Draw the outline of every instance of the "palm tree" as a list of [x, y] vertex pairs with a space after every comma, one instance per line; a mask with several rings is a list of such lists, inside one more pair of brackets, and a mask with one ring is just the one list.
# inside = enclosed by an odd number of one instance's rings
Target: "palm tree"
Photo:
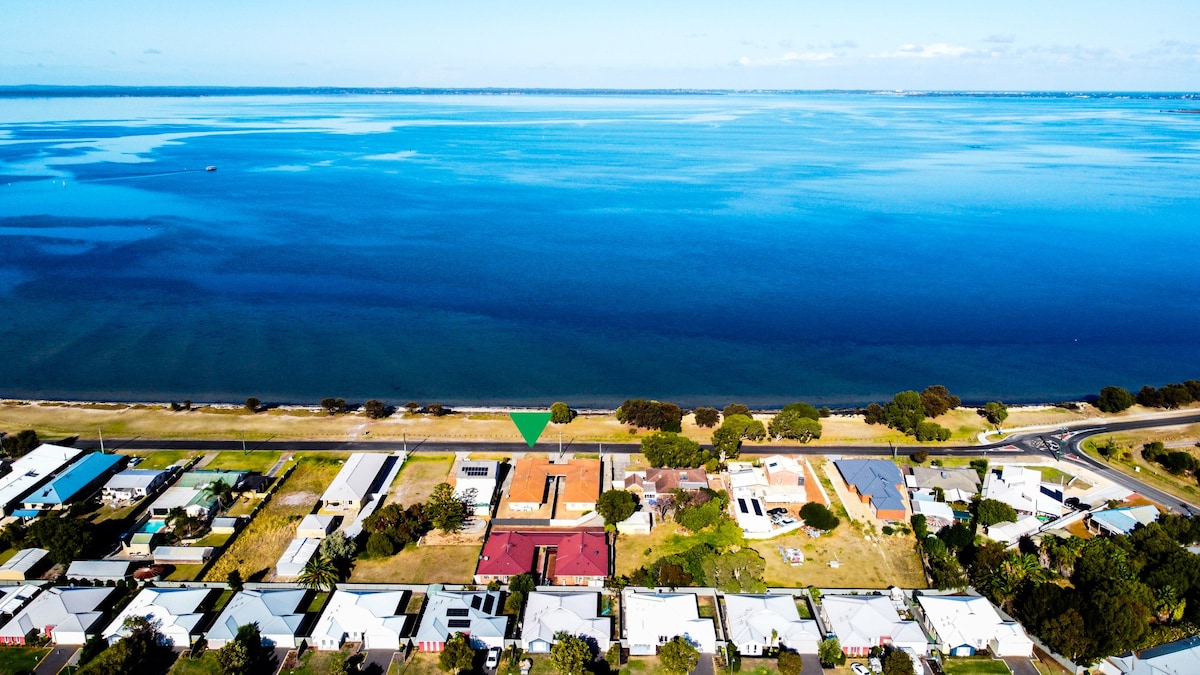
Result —
[[339, 572], [333, 561], [318, 553], [307, 562], [297, 579], [298, 584], [307, 589], [322, 592], [332, 590], [340, 580]]
[[227, 501], [232, 501], [233, 497], [233, 488], [225, 480], [221, 479], [213, 482], [209, 484], [204, 488], [203, 493], [215, 497], [217, 501], [218, 511], [223, 510]]

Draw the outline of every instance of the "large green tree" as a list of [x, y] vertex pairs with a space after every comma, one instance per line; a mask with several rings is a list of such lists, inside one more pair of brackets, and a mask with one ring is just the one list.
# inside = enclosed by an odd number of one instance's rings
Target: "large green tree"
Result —
[[1017, 521], [1017, 514], [1014, 508], [1010, 505], [1004, 502], [993, 499], [983, 499], [978, 504], [976, 508], [977, 521], [980, 526], [988, 527], [997, 523]]
[[704, 559], [702, 566], [708, 584], [728, 593], [763, 593], [767, 588], [762, 578], [765, 568], [765, 561], [755, 549], [743, 548], [735, 552], [729, 552]]
[[472, 669], [475, 653], [470, 643], [470, 638], [462, 632], [457, 632], [447, 640], [442, 651], [439, 655], [439, 665], [441, 669], [450, 673], [456, 673]]
[[633, 494], [625, 490], [611, 489], [601, 494], [597, 502], [596, 510], [605, 520], [606, 524], [616, 524], [629, 518], [636, 511], [637, 501]]
[[831, 668], [843, 665], [846, 661], [846, 657], [838, 639], [835, 637], [823, 640], [819, 645], [818, 657], [823, 667]]
[[676, 404], [643, 399], [626, 400], [617, 410], [616, 415], [618, 421], [638, 427], [669, 432], [681, 432], [682, 409]]
[[986, 403], [980, 411], [980, 414], [998, 431], [1008, 416], [1008, 409], [1002, 402], [996, 401], [991, 401]]
[[555, 424], [568, 424], [576, 417], [577, 413], [565, 402], [556, 402], [550, 406], [551, 418], [551, 422]]
[[472, 510], [463, 498], [455, 495], [453, 487], [445, 482], [436, 485], [426, 505], [426, 512], [433, 527], [447, 533], [457, 532], [464, 529], [471, 516]]
[[821, 437], [822, 428], [819, 419], [819, 413], [810, 405], [801, 403], [812, 411], [804, 409], [785, 409], [775, 415], [769, 424], [768, 429], [771, 436], [776, 439], [791, 439], [805, 443]]
[[882, 660], [882, 671], [883, 675], [915, 675], [914, 665], [912, 659], [904, 652], [898, 649], [888, 649]]
[[555, 641], [550, 651], [550, 660], [560, 675], [583, 675], [587, 664], [593, 660], [592, 648], [582, 638], [559, 631], [554, 637]]
[[1132, 393], [1122, 387], [1114, 386], [1107, 386], [1101, 390], [1095, 404], [1096, 407], [1103, 412], [1114, 413], [1123, 411], [1131, 407], [1135, 404], [1135, 399]]
[[693, 411], [695, 422], [699, 427], [710, 428], [714, 427], [720, 422], [720, 412], [714, 408], [710, 407], [698, 407]]
[[666, 672], [678, 675], [685, 675], [695, 669], [699, 662], [699, 651], [681, 636], [676, 636], [659, 648], [659, 658], [661, 666]]
[[703, 452], [697, 442], [673, 432], [658, 432], [643, 438], [641, 442], [642, 453], [653, 467], [687, 468], [701, 466], [711, 457], [707, 452]]
[[828, 507], [818, 502], [809, 502], [800, 508], [799, 515], [806, 525], [821, 530], [829, 531], [834, 529], [839, 525], [839, 520]]
[[961, 405], [961, 400], [958, 396], [952, 395], [944, 385], [934, 385], [928, 387], [921, 392], [920, 398], [926, 413], [929, 417], [937, 417], [950, 410], [955, 409]]

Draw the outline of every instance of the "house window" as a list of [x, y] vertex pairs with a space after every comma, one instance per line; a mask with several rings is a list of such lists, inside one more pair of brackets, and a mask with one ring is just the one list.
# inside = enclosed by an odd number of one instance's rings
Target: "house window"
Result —
[[668, 636], [660, 635], [658, 638], [659, 643], [663, 644], [667, 643], [669, 640]]

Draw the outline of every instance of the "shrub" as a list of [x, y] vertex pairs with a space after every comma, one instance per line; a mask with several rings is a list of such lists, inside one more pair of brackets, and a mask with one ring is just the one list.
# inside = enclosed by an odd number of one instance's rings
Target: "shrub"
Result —
[[926, 450], [920, 450], [915, 452], [911, 455], [911, 459], [918, 464], [923, 464], [929, 457], [929, 452]]
[[830, 531], [836, 528], [839, 524], [839, 520], [827, 507], [820, 503], [816, 502], [808, 502], [800, 509], [799, 514], [806, 525], [821, 530]]
[[395, 546], [390, 536], [382, 532], [377, 532], [370, 535], [367, 540], [366, 551], [369, 557], [376, 558], [388, 557], [395, 553]]

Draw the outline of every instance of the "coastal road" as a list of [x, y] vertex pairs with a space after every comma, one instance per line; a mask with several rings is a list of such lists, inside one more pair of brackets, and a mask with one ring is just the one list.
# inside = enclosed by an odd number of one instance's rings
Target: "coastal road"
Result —
[[[1131, 420], [1104, 422], [1086, 420], [1040, 431], [1025, 431], [993, 443], [950, 446], [892, 445], [744, 445], [742, 455], [796, 454], [801, 455], [830, 455], [845, 454], [888, 457], [900, 456], [923, 450], [934, 456], [1054, 455], [1050, 447], [1058, 443], [1063, 459], [1086, 467], [1161, 504], [1193, 513], [1200, 513], [1200, 505], [1183, 503], [1177, 498], [1087, 456], [1080, 447], [1082, 442], [1094, 436], [1134, 430], [1171, 427], [1200, 423], [1200, 413], [1162, 414]], [[135, 437], [128, 439], [105, 439], [105, 449], [146, 450], [227, 451], [277, 451], [310, 452], [395, 451], [406, 449], [410, 452], [442, 454], [485, 450], [499, 453], [540, 452], [552, 454], [559, 452], [559, 444], [555, 442], [538, 443], [532, 448], [521, 442], [389, 441], [270, 440], [246, 443], [238, 440], [148, 439]], [[562, 445], [562, 452], [601, 452], [613, 454], [632, 454], [641, 452], [640, 443], [600, 443], [571, 441]], [[98, 439], [82, 438], [75, 441], [78, 447], [95, 448], [101, 444]]]

